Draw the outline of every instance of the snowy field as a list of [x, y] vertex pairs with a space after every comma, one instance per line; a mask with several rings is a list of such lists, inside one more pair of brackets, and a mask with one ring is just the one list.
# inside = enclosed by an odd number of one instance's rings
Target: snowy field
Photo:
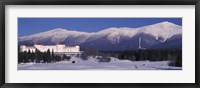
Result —
[[[120, 60], [112, 57], [110, 62], [101, 62], [101, 63], [96, 60], [98, 59], [93, 58], [89, 58], [89, 60], [86, 60], [84, 61], [80, 59], [76, 58], [73, 58], [69, 61], [62, 61], [55, 63], [24, 63], [18, 64], [18, 70], [180, 70], [183, 68], [181, 67], [176, 67], [168, 66], [169, 62], [170, 61], [158, 61], [154, 62], [146, 61], [134, 61], [134, 62], [127, 60]], [[72, 63], [72, 61], [76, 61], [76, 63]]]

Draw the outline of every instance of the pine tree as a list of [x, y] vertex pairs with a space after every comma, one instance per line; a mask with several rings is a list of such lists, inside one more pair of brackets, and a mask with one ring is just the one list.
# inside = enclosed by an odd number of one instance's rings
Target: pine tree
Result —
[[40, 62], [39, 51], [37, 48], [35, 51], [35, 57], [36, 63], [39, 63]]
[[175, 66], [182, 67], [182, 56], [180, 55], [178, 55], [176, 59], [177, 60], [175, 64]]
[[56, 61], [55, 58], [54, 51], [52, 50], [51, 55], [51, 59], [54, 63]]
[[27, 55], [27, 62], [30, 62], [31, 61], [30, 56], [31, 58], [31, 53], [29, 48]]
[[50, 63], [51, 61], [51, 54], [49, 49], [48, 48], [46, 55], [47, 63]]
[[18, 52], [18, 63], [24, 62], [23, 61], [23, 53], [19, 51]]

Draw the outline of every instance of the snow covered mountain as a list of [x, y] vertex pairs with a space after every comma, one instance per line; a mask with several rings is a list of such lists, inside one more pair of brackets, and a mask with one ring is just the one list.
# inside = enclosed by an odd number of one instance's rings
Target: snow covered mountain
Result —
[[82, 50], [83, 49], [91, 47], [95, 47], [99, 49], [100, 50], [105, 50], [103, 51], [110, 50], [108, 51], [128, 50], [135, 50], [141, 48], [151, 49], [152, 48], [181, 48], [182, 46], [182, 27], [178, 25], [168, 22], [162, 22], [156, 24], [144, 26], [145, 27], [135, 28], [124, 27], [116, 28], [114, 27], [102, 30], [97, 32], [93, 32], [89, 33], [90, 32], [84, 32], [68, 30], [59, 28], [48, 31], [35, 34], [27, 36], [19, 37], [18, 39], [19, 44], [31, 45], [35, 43], [50, 44], [56, 44], [60, 42], [64, 42], [67, 45], [80, 45]]

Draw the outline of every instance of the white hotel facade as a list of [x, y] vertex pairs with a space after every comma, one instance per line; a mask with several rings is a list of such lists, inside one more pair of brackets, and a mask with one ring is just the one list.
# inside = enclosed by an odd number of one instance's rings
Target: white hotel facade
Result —
[[52, 45], [48, 45], [34, 44], [33, 46], [29, 46], [21, 45], [20, 48], [21, 53], [22, 52], [26, 52], [24, 51], [28, 52], [30, 49], [30, 52], [35, 52], [36, 50], [36, 49], [42, 52], [45, 52], [49, 49], [51, 53], [52, 51], [56, 54], [62, 54], [71, 55], [75, 55], [80, 54], [80, 46], [65, 46], [65, 44], [58, 43], [60, 44]]

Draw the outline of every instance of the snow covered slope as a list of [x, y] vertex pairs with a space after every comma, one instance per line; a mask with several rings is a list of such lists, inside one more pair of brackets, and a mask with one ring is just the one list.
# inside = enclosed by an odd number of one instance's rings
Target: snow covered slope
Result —
[[[141, 39], [141, 47], [145, 48], [149, 48], [152, 46], [159, 45], [166, 42], [169, 42], [176, 39], [180, 40], [180, 42], [176, 44], [182, 44], [182, 36], [182, 27], [178, 25], [168, 22], [162, 22], [155, 24], [146, 26], [138, 28], [132, 28], [124, 27], [116, 28], [114, 27], [106, 29], [96, 32], [89, 33], [69, 30], [59, 28], [44, 32], [27, 36], [19, 37], [19, 44], [26, 44], [24, 45], [37, 43], [48, 44], [55, 44], [60, 42], [64, 42], [67, 45], [79, 45], [83, 48], [87, 48], [92, 46], [96, 47], [101, 50], [115, 50], [117, 46], [119, 50], [126, 50], [127, 48], [126, 46], [130, 46], [128, 47], [129, 49], [138, 49], [139, 47], [138, 43], [139, 41], [137, 40]], [[166, 43], [165, 46], [166, 48], [170, 48], [172, 46], [168, 47]], [[180, 45], [176, 45], [174, 46], [178, 46]], [[129, 48], [129, 47], [133, 47], [131, 48]]]
[[108, 62], [100, 63], [94, 58], [89, 58], [89, 60], [82, 61], [77, 58], [74, 58], [72, 59], [76, 61], [76, 63], [71, 63], [71, 61], [62, 61], [55, 63], [30, 63], [18, 64], [18, 70], [180, 70], [183, 68], [181, 67], [175, 67], [169, 66], [170, 61], [157, 61], [153, 62], [147, 61], [132, 61], [134, 62], [127, 60], [121, 60], [112, 57], [111, 60], [112, 58], [111, 62]]
[[69, 38], [73, 37], [73, 39], [77, 39], [72, 41], [76, 41], [77, 45], [78, 44], [82, 43], [89, 37], [90, 33], [82, 32], [74, 31], [70, 31], [65, 29], [57, 28], [58, 29], [54, 29], [46, 32], [42, 32], [37, 34], [27, 36], [19, 37], [19, 42], [28, 41], [33, 41], [35, 43], [39, 42], [42, 43], [48, 43], [46, 44], [51, 43], [49, 44], [54, 43], [56, 43], [54, 44], [65, 41], [68, 37]]

